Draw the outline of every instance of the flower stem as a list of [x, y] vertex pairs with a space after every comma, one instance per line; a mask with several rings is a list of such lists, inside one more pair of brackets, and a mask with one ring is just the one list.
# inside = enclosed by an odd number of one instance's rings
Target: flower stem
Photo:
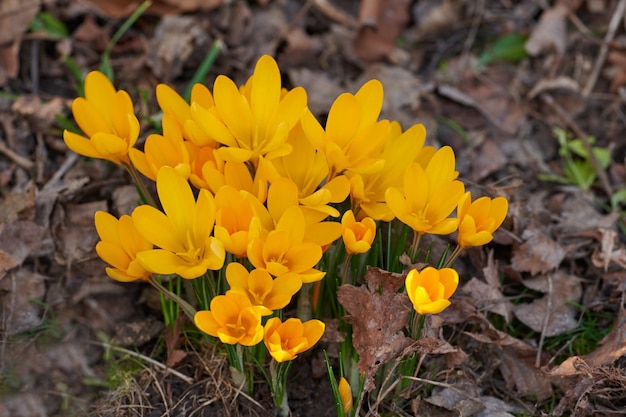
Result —
[[195, 308], [180, 297], [167, 289], [163, 286], [156, 280], [154, 276], [151, 276], [148, 281], [152, 285], [162, 294], [169, 298], [178, 304], [186, 315], [189, 317], [192, 322], [196, 313]]
[[449, 258], [446, 261], [443, 267], [451, 267], [451, 266], [462, 251], [464, 249], [460, 246], [456, 246]]
[[278, 409], [276, 414], [280, 417], [287, 417], [290, 415], [290, 411], [288, 403], [288, 398], [286, 389], [288, 373], [292, 365], [292, 361], [284, 362], [278, 362], [273, 359], [270, 363], [270, 382], [275, 404]]
[[135, 166], [131, 164], [124, 166], [135, 184], [141, 200], [146, 204], [148, 204], [158, 209], [158, 206], [142, 180]]

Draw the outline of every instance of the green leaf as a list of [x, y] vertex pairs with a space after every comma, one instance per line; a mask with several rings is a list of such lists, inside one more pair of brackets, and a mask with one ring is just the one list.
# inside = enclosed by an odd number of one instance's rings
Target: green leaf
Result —
[[498, 38], [478, 59], [477, 66], [481, 67], [498, 60], [512, 62], [518, 62], [528, 57], [528, 55], [525, 49], [525, 44], [528, 37], [529, 36], [517, 33], [509, 33]]
[[68, 37], [69, 33], [64, 23], [48, 12], [42, 11], [37, 14], [31, 23], [29, 29], [33, 32], [42, 32], [54, 39], [64, 39]]
[[613, 210], [615, 210], [621, 205], [625, 205], [626, 203], [626, 188], [623, 188], [613, 193], [611, 197], [611, 206]]

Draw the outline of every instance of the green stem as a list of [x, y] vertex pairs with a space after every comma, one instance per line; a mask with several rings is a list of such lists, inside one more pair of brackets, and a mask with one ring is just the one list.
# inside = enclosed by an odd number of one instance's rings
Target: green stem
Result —
[[192, 89], [195, 84], [203, 82], [208, 72], [212, 66], [216, 59], [219, 53], [223, 49], [224, 45], [220, 39], [216, 39], [213, 43], [209, 51], [193, 76], [188, 85], [184, 93], [183, 97], [188, 103], [191, 96]]
[[287, 377], [293, 361], [283, 362], [278, 362], [273, 359], [270, 363], [270, 386], [271, 386], [275, 404], [278, 409], [276, 414], [281, 417], [287, 417], [290, 415], [290, 411], [288, 403], [288, 398], [286, 389], [287, 383]]
[[153, 207], [158, 208], [158, 206], [150, 193], [146, 187], [137, 170], [132, 164], [125, 167], [131, 177], [136, 187], [139, 194], [140, 198], [144, 204], [148, 204]]
[[196, 309], [180, 297], [161, 285], [155, 278], [154, 276], [151, 276], [148, 281], [152, 285], [162, 294], [174, 301], [179, 305], [185, 314], [189, 317], [192, 322], [196, 313]]
[[445, 268], [451, 267], [454, 262], [458, 256], [459, 256], [463, 249], [461, 246], [457, 246], [453, 251], [449, 258], [448, 258], [443, 266]]

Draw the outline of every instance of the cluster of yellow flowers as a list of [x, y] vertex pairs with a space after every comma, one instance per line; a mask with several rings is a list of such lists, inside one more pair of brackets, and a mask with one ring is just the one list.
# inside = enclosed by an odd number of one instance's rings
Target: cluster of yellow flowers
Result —
[[[508, 207], [507, 199], [483, 197], [473, 201], [458, 177], [452, 148], [424, 146], [426, 131], [419, 123], [403, 131], [397, 122], [378, 119], [383, 105], [383, 86], [377, 79], [365, 83], [356, 94], [342, 93], [333, 104], [324, 127], [307, 108], [307, 94], [303, 88], [283, 89], [278, 64], [269, 56], [260, 57], [249, 80], [239, 87], [225, 75], [217, 77], [212, 92], [203, 85], [193, 85], [190, 105], [169, 86], [160, 84], [155, 93], [163, 113], [162, 134], [149, 134], [141, 151], [135, 147], [141, 129], [129, 94], [117, 90], [103, 74], [91, 71], [85, 79], [85, 97], [75, 99], [71, 110], [85, 136], [66, 131], [63, 138], [70, 149], [85, 156], [106, 159], [155, 181], [160, 207], [142, 205], [118, 219], [106, 212], [98, 212], [94, 218], [100, 239], [96, 251], [109, 266], [105, 272], [117, 281], [147, 280], [153, 274], [175, 274], [190, 280], [201, 276], [209, 270], [220, 270], [229, 258], [225, 273], [230, 289], [210, 301], [210, 310], [197, 312], [194, 320], [199, 329], [228, 344], [255, 345], [263, 340], [273, 358], [282, 363], [317, 343], [325, 329], [322, 321], [272, 318], [265, 322], [261, 319], [286, 306], [304, 283], [319, 282], [326, 273], [316, 268], [325, 250], [341, 236], [348, 255], [368, 252], [375, 238], [378, 221], [389, 222], [396, 218], [414, 230], [416, 242], [422, 234], [449, 234], [457, 231], [459, 248], [486, 244], [505, 218]], [[446, 308], [458, 284], [458, 275], [452, 268], [410, 271], [405, 288], [418, 314], [437, 313]]]

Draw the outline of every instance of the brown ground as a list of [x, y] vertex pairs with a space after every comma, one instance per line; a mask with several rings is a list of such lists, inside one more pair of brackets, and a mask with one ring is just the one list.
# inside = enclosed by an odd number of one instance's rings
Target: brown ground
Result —
[[[287, 86], [303, 85], [309, 93], [309, 107], [322, 118], [339, 91], [354, 91], [370, 77], [382, 80], [386, 99], [383, 117], [398, 119], [405, 128], [417, 122], [427, 125], [429, 144], [454, 146], [459, 172], [469, 188], [487, 195], [505, 195], [511, 203], [507, 221], [489, 248], [470, 251], [456, 263], [463, 281], [450, 310], [428, 322], [429, 337], [445, 344], [419, 346], [425, 362], [407, 398], [370, 399], [361, 414], [406, 416], [621, 415], [626, 409], [626, 317], [623, 311], [626, 258], [623, 211], [626, 198], [626, 113], [626, 31], [624, 27], [625, 0], [488, 1], [374, 0], [332, 2], [317, 0], [230, 1], [157, 0], [110, 52], [117, 86], [130, 91], [141, 114], [155, 114], [154, 88], [158, 82], [169, 82], [182, 91], [215, 40], [225, 45], [207, 77], [209, 87], [217, 74], [227, 74], [239, 83], [246, 80], [257, 57], [265, 52], [277, 57]], [[97, 239], [92, 221], [96, 209], [129, 214], [137, 196], [123, 170], [100, 161], [88, 161], [67, 151], [56, 115], [69, 116], [68, 106], [76, 95], [76, 82], [63, 58], [68, 53], [82, 72], [96, 68], [113, 33], [136, 6], [132, 0], [3, 0], [0, 4], [0, 398], [0, 416], [272, 416], [270, 395], [262, 383], [250, 398], [231, 385], [223, 356], [209, 346], [182, 346], [181, 358], [167, 354], [168, 329], [164, 329], [155, 292], [143, 284], [118, 284], [108, 279], [93, 249]], [[295, 416], [335, 415], [320, 350], [303, 355], [291, 371], [289, 399]], [[591, 177], [589, 189], [551, 179], [567, 177], [554, 128], [568, 132], [610, 152], [608, 168], [596, 159], [575, 157]], [[36, 13], [48, 12], [67, 27], [67, 35], [27, 29]], [[509, 34], [526, 35], [525, 52], [502, 44]], [[164, 370], [165, 363], [173, 364], [174, 373]]]

